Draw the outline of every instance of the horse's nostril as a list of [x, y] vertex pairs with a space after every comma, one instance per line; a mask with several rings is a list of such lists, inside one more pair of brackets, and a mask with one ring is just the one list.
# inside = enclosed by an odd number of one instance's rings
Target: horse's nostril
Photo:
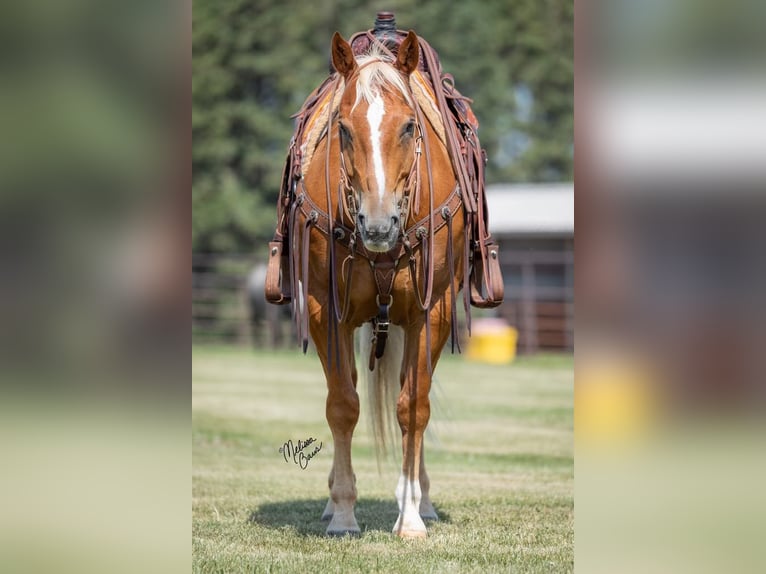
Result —
[[393, 227], [398, 227], [399, 225], [399, 217], [397, 216], [392, 216], [391, 220], [392, 222]]
[[365, 225], [365, 217], [364, 215], [360, 213], [357, 217], [358, 219], [358, 224], [362, 227], [366, 226]]

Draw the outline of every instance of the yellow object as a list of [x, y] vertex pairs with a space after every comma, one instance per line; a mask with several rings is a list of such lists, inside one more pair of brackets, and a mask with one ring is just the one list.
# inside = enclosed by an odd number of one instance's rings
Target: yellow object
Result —
[[500, 319], [482, 319], [474, 321], [472, 328], [472, 333], [466, 355], [469, 360], [494, 364], [506, 364], [512, 362], [515, 357], [518, 335], [518, 331]]
[[575, 433], [577, 438], [588, 443], [622, 443], [644, 436], [652, 427], [656, 421], [658, 402], [655, 385], [648, 370], [637, 362], [623, 359], [617, 360], [602, 360], [586, 361], [578, 369], [575, 397]]

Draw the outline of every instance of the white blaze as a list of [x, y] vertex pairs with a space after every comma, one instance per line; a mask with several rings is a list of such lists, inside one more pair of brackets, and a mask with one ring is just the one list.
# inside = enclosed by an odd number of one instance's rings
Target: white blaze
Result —
[[385, 111], [384, 102], [379, 93], [376, 93], [367, 110], [367, 118], [370, 128], [371, 146], [373, 157], [373, 165], [378, 188], [379, 199], [382, 199], [386, 191], [385, 175], [382, 156], [381, 143], [381, 135], [380, 128]]

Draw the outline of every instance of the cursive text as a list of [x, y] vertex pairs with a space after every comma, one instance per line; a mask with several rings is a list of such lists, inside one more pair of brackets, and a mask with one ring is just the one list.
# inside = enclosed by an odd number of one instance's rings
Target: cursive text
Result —
[[[322, 442], [316, 443], [316, 439], [311, 437], [304, 441], [298, 440], [296, 445], [291, 439], [287, 441], [279, 448], [279, 452], [283, 455], [285, 462], [289, 462], [291, 460], [302, 469], [306, 469], [310, 460], [319, 453], [322, 447]], [[314, 445], [313, 450], [307, 450], [307, 447]]]

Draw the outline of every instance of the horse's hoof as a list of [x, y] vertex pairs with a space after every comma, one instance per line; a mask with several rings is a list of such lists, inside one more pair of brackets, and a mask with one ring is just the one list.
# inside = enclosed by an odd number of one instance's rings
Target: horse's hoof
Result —
[[427, 532], [418, 530], [402, 530], [395, 533], [401, 538], [408, 539], [423, 539], [427, 538]]
[[421, 502], [419, 510], [419, 514], [423, 520], [427, 520], [438, 521], [439, 517], [435, 510], [433, 506], [430, 502]]
[[359, 536], [361, 532], [353, 513], [336, 512], [326, 530], [326, 535], [340, 537], [348, 535], [353, 536]]
[[427, 531], [425, 525], [422, 520], [418, 515], [410, 515], [405, 519], [403, 521], [401, 514], [393, 528], [393, 533], [402, 538], [427, 538]]
[[357, 538], [361, 536], [361, 532], [358, 530], [346, 530], [342, 531], [330, 531], [326, 532], [327, 536], [336, 538], [340, 538], [348, 536], [348, 537]]
[[323, 512], [321, 516], [321, 520], [326, 521], [331, 520], [334, 514], [334, 502], [330, 499], [329, 499]]

